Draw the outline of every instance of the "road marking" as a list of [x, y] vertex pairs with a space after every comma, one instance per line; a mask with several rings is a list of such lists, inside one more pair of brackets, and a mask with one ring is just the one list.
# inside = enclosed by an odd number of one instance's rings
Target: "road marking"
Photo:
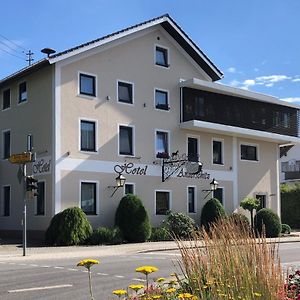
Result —
[[38, 265], [34, 264], [29, 264], [29, 266], [36, 267], [38, 267]]
[[41, 287], [37, 287], [22, 289], [13, 290], [9, 290], [8, 293], [16, 293], [20, 292], [35, 291], [41, 290], [54, 289], [70, 287], [74, 286], [71, 284], [66, 284], [64, 285], [47, 286]]
[[53, 268], [58, 269], [64, 269], [64, 267], [56, 266]]
[[50, 268], [52, 266], [45, 265], [40, 267], [46, 268]]
[[145, 282], [147, 281], [144, 279], [136, 278], [131, 279], [134, 281]]
[[20, 266], [25, 266], [27, 265], [23, 263], [19, 263]]
[[68, 268], [69, 271], [80, 271], [78, 269]]
[[108, 276], [110, 274], [102, 273], [96, 273], [99, 275]]
[[120, 278], [124, 278], [124, 276], [120, 275], [116, 275], [113, 277]]
[[17, 263], [10, 262], [9, 265], [15, 265]]

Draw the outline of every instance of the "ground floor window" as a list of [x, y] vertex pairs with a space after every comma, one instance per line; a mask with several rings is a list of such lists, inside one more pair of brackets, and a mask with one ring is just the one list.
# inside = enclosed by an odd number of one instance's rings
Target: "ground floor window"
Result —
[[223, 188], [217, 188], [213, 193], [213, 197], [219, 200], [222, 205], [224, 205], [223, 200], [223, 196], [224, 198], [223, 193]]
[[125, 195], [128, 194], [132, 194], [136, 193], [134, 191], [134, 184], [132, 183], [125, 183], [124, 191]]
[[11, 190], [10, 186], [3, 186], [2, 197], [2, 215], [5, 216], [10, 216], [10, 206]]
[[85, 214], [90, 215], [95, 215], [96, 213], [96, 190], [97, 184], [94, 182], [81, 182], [81, 208]]
[[156, 206], [156, 215], [165, 215], [168, 213], [166, 212], [170, 210], [170, 192], [168, 191], [156, 191], [155, 208]]
[[196, 213], [196, 191], [195, 187], [190, 186], [189, 188], [188, 186], [188, 213]]
[[38, 192], [36, 199], [36, 215], [44, 215], [45, 213], [45, 182], [43, 181], [41, 181], [37, 183], [38, 188], [37, 190], [37, 194]]
[[257, 211], [263, 208], [266, 208], [266, 195], [258, 194], [256, 196], [257, 201], [258, 199], [259, 201], [259, 206], [257, 210]]

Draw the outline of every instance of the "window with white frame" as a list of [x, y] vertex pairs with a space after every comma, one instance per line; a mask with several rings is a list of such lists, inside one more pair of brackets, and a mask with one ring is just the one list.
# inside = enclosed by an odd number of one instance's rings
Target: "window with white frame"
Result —
[[193, 186], [189, 186], [188, 189], [188, 213], [196, 213], [196, 188]]
[[19, 84], [19, 103], [26, 102], [27, 100], [27, 87], [26, 82], [23, 82]]
[[10, 130], [6, 130], [2, 132], [2, 137], [3, 147], [2, 151], [3, 155], [3, 159], [8, 159], [10, 157], [11, 153], [11, 134]]
[[95, 97], [96, 95], [96, 77], [94, 76], [80, 73], [79, 76], [79, 90], [80, 94]]
[[133, 194], [135, 193], [134, 188], [134, 184], [132, 183], [125, 183], [124, 190], [125, 195], [128, 194]]
[[96, 123], [93, 121], [81, 120], [80, 123], [80, 150], [82, 151], [95, 152], [96, 150]]
[[158, 109], [165, 110], [169, 110], [168, 95], [168, 93], [169, 92], [156, 89], [155, 92], [155, 107]]
[[170, 192], [168, 191], [156, 191], [156, 197], [155, 201], [156, 215], [166, 215], [167, 213], [170, 209]]
[[158, 46], [156, 46], [155, 53], [155, 61], [156, 65], [165, 67], [169, 67], [169, 65], [168, 60], [169, 62], [168, 53], [168, 49]]
[[36, 205], [36, 215], [45, 215], [45, 183], [44, 181], [40, 181], [37, 184], [38, 189], [37, 187]]
[[241, 160], [256, 161], [258, 161], [258, 147], [255, 145], [241, 144], [240, 147], [241, 156]]
[[220, 187], [218, 188], [217, 189], [213, 191], [213, 198], [215, 198], [220, 201], [221, 204], [225, 204], [222, 202], [224, 201], [223, 196], [224, 198], [223, 192], [224, 192], [223, 188]]
[[10, 108], [10, 105], [11, 93], [10, 89], [7, 89], [3, 91], [2, 107], [2, 111], [3, 110]]
[[122, 155], [128, 155], [132, 156], [134, 155], [133, 144], [133, 127], [129, 126], [120, 125], [119, 128], [119, 154]]
[[118, 81], [118, 101], [123, 103], [132, 104], [133, 104], [133, 84], [126, 82], [124, 82]]
[[10, 216], [11, 194], [11, 187], [9, 186], [3, 186], [2, 195], [2, 215], [5, 216]]
[[169, 133], [165, 131], [156, 131], [156, 157], [159, 158], [167, 158], [169, 155]]
[[97, 198], [96, 200], [97, 194], [97, 183], [93, 182], [81, 182], [81, 208], [86, 215], [96, 215], [97, 211], [96, 212], [96, 208]]
[[223, 164], [223, 142], [219, 140], [213, 140], [213, 164]]

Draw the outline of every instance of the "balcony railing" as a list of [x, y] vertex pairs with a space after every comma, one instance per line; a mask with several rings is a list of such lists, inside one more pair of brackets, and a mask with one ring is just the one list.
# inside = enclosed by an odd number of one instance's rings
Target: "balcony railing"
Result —
[[240, 97], [221, 94], [195, 89], [184, 87], [182, 89], [182, 111], [181, 122], [196, 120], [238, 127], [262, 131], [296, 137], [300, 137], [299, 130], [299, 124], [300, 114], [297, 108], [265, 102], [252, 100]]

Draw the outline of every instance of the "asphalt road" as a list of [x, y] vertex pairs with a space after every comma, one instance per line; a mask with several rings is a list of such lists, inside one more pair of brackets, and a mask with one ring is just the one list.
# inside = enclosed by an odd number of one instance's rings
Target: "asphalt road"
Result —
[[[68, 299], [77, 300], [88, 299], [88, 275], [83, 267], [75, 267], [79, 259], [53, 259], [49, 260], [29, 261], [4, 261], [0, 262], [0, 299], [3, 300], [9, 299], [14, 300], [31, 299], [29, 300], [40, 299], [50, 300], [55, 299]], [[102, 300], [117, 299], [117, 296], [112, 295], [112, 290], [126, 288], [129, 284], [138, 283], [144, 283], [144, 278], [143, 274], [134, 272], [136, 267], [144, 265], [153, 265], [159, 268], [158, 272], [153, 274], [151, 277], [168, 277], [175, 271], [179, 272], [177, 260], [180, 258], [179, 251], [157, 251], [159, 252], [141, 253], [134, 255], [127, 255], [99, 257], [92, 257], [100, 260], [100, 264], [92, 267], [92, 276], [94, 295], [96, 300]], [[295, 268], [300, 267], [300, 243], [287, 243], [285, 244], [280, 244], [280, 254], [282, 263], [285, 268], [291, 266]]]

